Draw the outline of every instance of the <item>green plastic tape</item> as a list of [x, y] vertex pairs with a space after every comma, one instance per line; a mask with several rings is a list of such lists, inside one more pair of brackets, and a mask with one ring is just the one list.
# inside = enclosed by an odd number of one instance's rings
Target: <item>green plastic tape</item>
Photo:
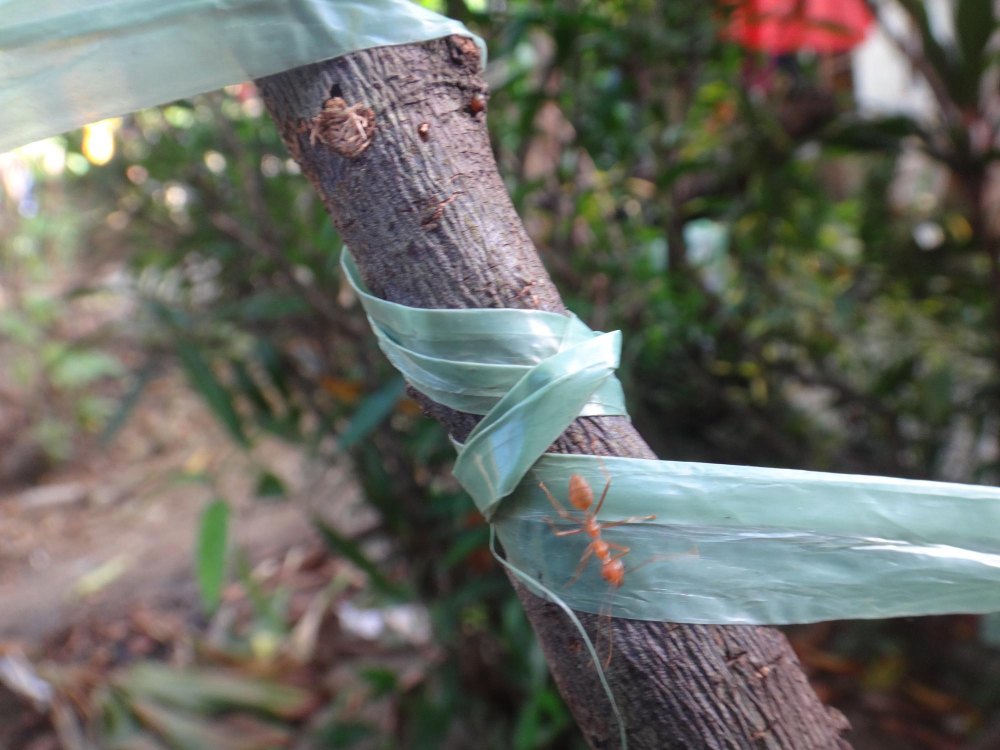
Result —
[[342, 269], [360, 298], [383, 351], [411, 385], [438, 402], [455, 409], [486, 416], [468, 438], [453, 471], [487, 519], [491, 518], [500, 500], [512, 492], [535, 461], [578, 415], [625, 415], [624, 395], [614, 373], [619, 361], [620, 334], [596, 334], [574, 316], [514, 309], [470, 309], [448, 310], [413, 308], [382, 300], [366, 292], [349, 252], [342, 255]]
[[[543, 456], [494, 519], [509, 560], [559, 593], [572, 608], [640, 619], [729, 624], [787, 624], [836, 619], [873, 618], [1000, 610], [1000, 491], [994, 488], [788, 470], [679, 462], [552, 455]], [[611, 485], [600, 521], [655, 513], [656, 520], [606, 530], [603, 538], [629, 547], [624, 585], [615, 591], [601, 579], [593, 562], [578, 582], [569, 586], [586, 541], [555, 537], [548, 523], [557, 515], [537, 484], [542, 481], [557, 497], [566, 498], [568, 475], [578, 473], [600, 491], [610, 475]]]
[[[620, 388], [612, 373], [617, 363], [618, 335], [590, 332], [575, 318], [522, 310], [425, 310], [388, 303], [365, 292], [347, 252], [341, 265], [363, 304], [384, 351], [412, 385], [455, 409], [472, 397], [480, 411], [492, 399], [492, 407], [460, 450], [454, 472], [495, 527], [510, 563], [576, 610], [646, 620], [721, 624], [789, 624], [833, 619], [878, 618], [958, 612], [978, 613], [1000, 611], [1000, 489], [947, 483], [700, 463], [545, 454], [545, 450], [578, 413], [624, 414]], [[580, 568], [590, 540], [586, 534], [556, 535], [580, 527], [581, 513], [563, 519], [540, 485], [544, 484], [562, 507], [568, 508], [568, 478], [575, 473], [585, 479], [598, 498], [608, 481], [608, 496], [597, 518], [603, 524], [632, 519], [629, 523], [602, 530], [602, 538], [627, 549], [623, 584], [616, 588], [604, 580], [594, 555]]]
[[81, 0], [0, 0], [0, 152], [94, 121], [276, 73], [370, 47], [409, 43], [457, 34], [475, 38], [485, 55], [485, 46], [459, 22], [441, 16], [406, 0]]

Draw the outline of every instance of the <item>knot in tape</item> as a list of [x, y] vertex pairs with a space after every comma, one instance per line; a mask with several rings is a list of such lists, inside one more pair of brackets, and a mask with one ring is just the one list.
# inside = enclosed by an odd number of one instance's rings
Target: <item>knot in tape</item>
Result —
[[[411, 385], [442, 405], [485, 416], [459, 450], [454, 472], [494, 528], [511, 566], [572, 609], [646, 620], [725, 624], [787, 624], [846, 618], [867, 618], [1000, 610], [1000, 489], [994, 487], [718, 464], [544, 453], [577, 415], [625, 415], [622, 389], [614, 374], [619, 361], [620, 333], [595, 333], [573, 316], [513, 309], [445, 310], [412, 308], [378, 299], [364, 290], [352, 259], [345, 251], [341, 266], [362, 302], [383, 351]], [[593, 552], [583, 535], [553, 534], [553, 523], [581, 526], [584, 515], [559, 513], [539, 483], [561, 496], [574, 473], [593, 488], [611, 489], [594, 519], [605, 537], [626, 552], [624, 581], [609, 587], [596, 565], [584, 565]]]
[[501, 500], [513, 492], [533, 464], [577, 416], [626, 415], [622, 388], [614, 374], [620, 360], [621, 334], [593, 332], [575, 316], [514, 309], [468, 309], [448, 310], [413, 308], [379, 299], [365, 290], [352, 257], [345, 251], [340, 265], [360, 299], [383, 352], [413, 387], [437, 402], [454, 409], [485, 416], [459, 448], [454, 474], [489, 521]]

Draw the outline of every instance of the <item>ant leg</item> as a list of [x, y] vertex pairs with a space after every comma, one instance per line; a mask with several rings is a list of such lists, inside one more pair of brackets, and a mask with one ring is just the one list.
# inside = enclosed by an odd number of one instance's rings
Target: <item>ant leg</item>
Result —
[[618, 553], [609, 557], [608, 562], [620, 559], [631, 551], [629, 547], [616, 543], [604, 540], [606, 545], [610, 548], [619, 550]]
[[594, 509], [590, 514], [592, 517], [596, 517], [599, 513], [606, 499], [612, 478], [602, 460], [601, 463], [602, 470], [607, 478], [599, 501]]
[[[551, 518], [545, 518], [544, 520], [548, 523], [553, 533], [557, 536], [568, 536], [582, 533], [586, 530], [582, 525], [578, 528], [566, 530], [564, 529], [560, 529]], [[572, 518], [569, 520], [577, 520]]]
[[690, 549], [680, 553], [660, 555], [652, 557], [628, 569], [629, 574], [651, 564], [682, 560], [700, 557], [700, 551], [695, 543]]
[[655, 520], [657, 515], [648, 515], [646, 516], [635, 516], [611, 522], [601, 522], [602, 528], [610, 528], [629, 524], [642, 523]]
[[596, 516], [600, 511], [604, 503], [607, 496], [608, 491], [610, 487], [611, 481], [610, 476], [604, 486], [600, 499], [594, 509], [590, 514], [592, 516]]
[[594, 543], [591, 543], [584, 552], [574, 574], [564, 586], [564, 587], [568, 587], [575, 583], [582, 574], [590, 557], [594, 554]]
[[555, 497], [549, 490], [543, 482], [537, 483], [561, 518], [574, 521], [576, 520], [572, 515]]

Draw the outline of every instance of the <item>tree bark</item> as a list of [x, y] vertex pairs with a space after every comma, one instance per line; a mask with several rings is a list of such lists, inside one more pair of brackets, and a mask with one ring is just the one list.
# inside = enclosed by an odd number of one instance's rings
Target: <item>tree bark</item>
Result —
[[[491, 152], [486, 125], [487, 90], [480, 76], [479, 51], [469, 39], [453, 37], [422, 43], [366, 50], [257, 81], [289, 150], [322, 197], [370, 290], [385, 299], [420, 308], [511, 307], [566, 311], [508, 197]], [[785, 638], [777, 630], [746, 626], [692, 626], [581, 616], [594, 638], [611, 638], [614, 657], [606, 672], [625, 720], [630, 748], [844, 748], [845, 719], [818, 702]], [[618, 730], [593, 666], [576, 632], [558, 608], [537, 598], [514, 583], [559, 687], [592, 748], [618, 748]], [[553, 446], [553, 451], [653, 458], [652, 452], [624, 418], [579, 418]], [[427, 403], [428, 411], [461, 441], [479, 418]]]

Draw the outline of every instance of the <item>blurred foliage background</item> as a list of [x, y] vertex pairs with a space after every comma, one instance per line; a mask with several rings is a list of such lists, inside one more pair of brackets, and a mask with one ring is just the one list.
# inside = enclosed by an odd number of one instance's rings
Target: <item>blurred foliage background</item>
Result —
[[[927, 91], [928, 113], [859, 111], [848, 55], [751, 53], [720, 35], [729, 11], [724, 5], [653, 0], [449, 2], [434, 6], [475, 29], [489, 43], [489, 128], [507, 188], [568, 304], [595, 329], [624, 331], [623, 378], [635, 424], [662, 457], [990, 483], [1000, 479], [1000, 218], [997, 16], [987, 0], [944, 4], [935, 16], [916, 0], [881, 4], [879, 25], [901, 48], [912, 84]], [[418, 604], [430, 611], [434, 646], [420, 648], [418, 677], [392, 666], [357, 668], [358, 693], [328, 692], [280, 694], [279, 708], [259, 696], [236, 695], [196, 670], [182, 676], [211, 693], [191, 702], [188, 682], [166, 697], [146, 671], [115, 672], [90, 697], [79, 731], [102, 746], [132, 747], [136, 737], [180, 747], [223, 747], [201, 721], [223, 707], [267, 713], [284, 728], [261, 747], [582, 747], [508, 586], [485, 551], [487, 532], [448, 473], [452, 452], [442, 431], [407, 401], [338, 275], [339, 241], [313, 191], [284, 150], [250, 83], [88, 127], [0, 157], [4, 191], [0, 205], [0, 481], [7, 489], [32, 484], [61, 463], [83, 460], [123, 426], [148, 384], [179, 368], [236, 444], [248, 450], [265, 435], [292, 443], [322, 461], [350, 465], [378, 522], [359, 540], [317, 519], [329, 555], [349, 558], [367, 577], [366, 599], [380, 606]], [[981, 639], [976, 618], [931, 618], [904, 622], [843, 623], [790, 630], [819, 692], [852, 715], [861, 747], [984, 747], [1000, 730], [998, 653]], [[254, 607], [224, 666], [244, 670], [263, 621], [278, 642], [290, 640], [305, 616], [281, 605], [282, 587], [264, 591], [228, 559], [225, 511], [213, 503], [200, 528], [198, 573], [207, 617], [217, 608], [224, 580], [241, 582]], [[262, 469], [257, 493], [280, 497], [282, 480]], [[289, 663], [276, 656], [262, 679], [288, 683]], [[217, 655], [189, 660], [193, 669], [219, 668]], [[390, 706], [370, 721], [357, 702]], [[76, 685], [61, 671], [53, 684]]]

